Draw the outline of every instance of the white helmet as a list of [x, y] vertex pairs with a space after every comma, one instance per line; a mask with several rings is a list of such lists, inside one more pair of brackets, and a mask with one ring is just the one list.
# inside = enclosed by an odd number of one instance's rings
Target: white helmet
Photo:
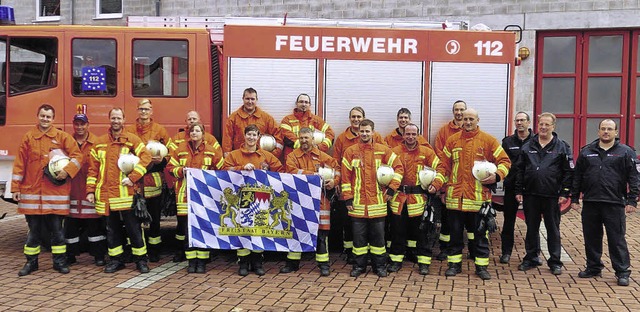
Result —
[[314, 130], [313, 135], [313, 140], [316, 145], [318, 145], [322, 143], [326, 137], [324, 132], [318, 130]]
[[129, 174], [134, 168], [138, 163], [140, 159], [136, 156], [132, 154], [121, 154], [118, 160], [118, 168], [125, 174]]
[[418, 174], [419, 181], [422, 188], [422, 189], [427, 190], [429, 186], [433, 181], [435, 178], [437, 174], [435, 170], [433, 168], [429, 167], [425, 167], [425, 168], [419, 171]]
[[335, 175], [335, 170], [331, 168], [325, 167], [319, 167], [318, 169], [318, 173], [321, 177], [322, 179], [326, 181], [329, 180], [334, 179]]
[[392, 167], [385, 165], [381, 165], [377, 170], [376, 172], [377, 182], [382, 185], [386, 186], [390, 183], [393, 178], [394, 174], [394, 171]]
[[491, 174], [496, 173], [497, 169], [496, 165], [490, 162], [486, 161], [475, 161], [472, 169], [472, 173], [475, 178], [480, 181], [483, 180], [491, 175]]
[[146, 147], [149, 152], [150, 152], [152, 156], [158, 156], [163, 157], [167, 156], [168, 152], [168, 151], [167, 147], [163, 144], [157, 141], [152, 140], [147, 143]]
[[50, 158], [50, 160], [48, 165], [49, 169], [49, 172], [55, 175], [57, 175], [65, 166], [69, 164], [70, 160], [69, 156], [63, 155], [55, 155]]
[[276, 142], [275, 138], [271, 135], [267, 134], [263, 134], [260, 138], [259, 143], [260, 149], [262, 149], [270, 152], [274, 150], [276, 147]]

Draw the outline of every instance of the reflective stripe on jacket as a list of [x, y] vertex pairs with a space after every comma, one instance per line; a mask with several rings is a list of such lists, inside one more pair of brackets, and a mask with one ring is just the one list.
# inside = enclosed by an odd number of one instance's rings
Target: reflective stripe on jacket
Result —
[[69, 216], [75, 218], [96, 218], [100, 217], [96, 212], [94, 204], [86, 200], [86, 183], [91, 151], [98, 137], [89, 131], [87, 138], [80, 147], [83, 157], [82, 167], [78, 174], [71, 180], [71, 193], [70, 211]]
[[[306, 153], [299, 148], [294, 150], [287, 156], [286, 165], [286, 172], [294, 174], [299, 174], [312, 175], [317, 173], [317, 167], [323, 167], [334, 169], [336, 174], [334, 178], [334, 187], [339, 187], [340, 177], [340, 168], [336, 160], [316, 147]], [[323, 188], [320, 212], [319, 225], [319, 230], [330, 230], [330, 203], [326, 195], [326, 190]]]
[[28, 131], [23, 137], [20, 143], [18, 154], [14, 160], [11, 185], [12, 192], [20, 192], [20, 200], [18, 204], [18, 213], [30, 215], [41, 215], [48, 214], [65, 215], [69, 214], [71, 183], [67, 182], [59, 186], [55, 185], [46, 178], [43, 170], [49, 163], [49, 152], [60, 148], [70, 159], [70, 163], [63, 168], [72, 179], [81, 170], [82, 154], [72, 136], [52, 126], [45, 132], [41, 131], [36, 124], [36, 127]]
[[177, 179], [175, 184], [177, 211], [178, 216], [187, 216], [187, 185], [183, 168], [196, 168], [206, 170], [222, 170], [224, 163], [221, 149], [215, 149], [212, 145], [208, 145], [204, 141], [197, 149], [193, 147], [192, 141], [188, 140], [184, 144], [180, 144], [177, 149], [172, 151], [170, 160], [167, 166], [167, 170]]
[[[122, 131], [118, 139], [114, 139], [110, 129], [108, 133], [98, 138], [90, 154], [89, 168], [87, 179], [87, 193], [95, 193], [95, 202], [96, 212], [101, 215], [109, 215], [111, 211], [131, 210], [134, 192], [133, 187], [121, 185], [121, 181], [127, 177], [135, 184], [144, 176], [147, 171], [147, 167], [151, 160], [151, 156], [142, 140], [136, 135], [125, 130]], [[139, 157], [140, 161], [127, 176], [118, 168], [118, 160], [121, 154], [128, 154], [131, 153]]]
[[483, 203], [491, 200], [491, 191], [473, 176], [472, 171], [475, 161], [485, 160], [496, 164], [497, 168], [496, 174], [502, 179], [508, 174], [511, 163], [506, 153], [496, 138], [478, 129], [471, 131], [462, 131], [455, 134], [447, 140], [442, 153], [442, 161], [445, 168], [445, 176], [448, 177], [446, 196], [446, 207], [451, 210], [472, 211], [477, 212]]
[[243, 110], [242, 106], [230, 115], [226, 123], [226, 132], [222, 139], [222, 148], [224, 153], [228, 153], [234, 150], [241, 148], [245, 141], [244, 135], [244, 131], [247, 126], [253, 124], [257, 126], [261, 134], [270, 134], [276, 139], [277, 147], [271, 153], [278, 158], [281, 154], [283, 147], [282, 139], [279, 126], [276, 123], [273, 117], [259, 107], [257, 105], [253, 114], [249, 114]]
[[335, 135], [331, 127], [321, 118], [311, 113], [310, 111], [302, 112], [294, 110], [294, 113], [286, 116], [282, 119], [280, 126], [281, 133], [284, 144], [284, 159], [286, 160], [289, 153], [301, 146], [298, 138], [300, 129], [306, 127], [323, 132], [325, 135], [323, 142], [318, 145], [319, 150], [326, 153], [332, 146]]
[[[393, 149], [394, 148], [400, 145], [402, 145], [403, 141], [404, 141], [403, 136], [398, 128], [394, 129], [392, 132], [384, 138], [385, 144], [391, 148]], [[419, 134], [417, 138], [419, 146], [420, 145], [425, 146], [430, 148], [433, 149], [433, 148], [426, 139], [426, 138]]]
[[[334, 142], [333, 156], [339, 164], [342, 162], [344, 152], [348, 148], [360, 142], [360, 138], [358, 133], [352, 132], [349, 126], [344, 132], [340, 134]], [[385, 144], [385, 143], [382, 137], [378, 132], [374, 132], [373, 139], [374, 143]]]
[[[166, 145], [171, 141], [167, 131], [163, 126], [151, 120], [151, 122], [143, 125], [136, 118], [136, 124], [127, 126], [126, 130], [136, 135], [141, 139], [144, 144], [146, 144], [150, 141], [154, 140]], [[150, 198], [160, 196], [162, 189], [162, 184], [164, 180], [163, 164], [156, 164], [151, 167], [153, 168], [148, 168], [149, 172], [144, 176], [144, 194], [146, 198]]]
[[[375, 218], [387, 216], [387, 203], [384, 199], [386, 189], [391, 188], [394, 192], [398, 189], [404, 173], [403, 167], [398, 157], [390, 148], [383, 144], [373, 143], [363, 143], [361, 142], [348, 148], [344, 153], [341, 165], [341, 179], [342, 199], [346, 201], [352, 200], [354, 210], [348, 212], [349, 216], [360, 218]], [[394, 169], [394, 175], [388, 187], [383, 187], [378, 184], [376, 176], [377, 170], [383, 164], [390, 166]]]

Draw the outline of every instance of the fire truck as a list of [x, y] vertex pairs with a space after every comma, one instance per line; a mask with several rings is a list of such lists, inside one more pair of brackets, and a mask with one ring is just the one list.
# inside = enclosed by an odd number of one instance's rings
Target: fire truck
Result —
[[185, 114], [191, 110], [199, 111], [206, 128], [220, 140], [227, 117], [242, 104], [242, 91], [250, 86], [258, 90], [259, 105], [278, 121], [292, 112], [297, 94], [304, 93], [311, 95], [313, 113], [324, 118], [338, 134], [348, 127], [348, 113], [353, 106], [363, 106], [367, 117], [376, 122], [376, 130], [385, 136], [396, 128], [396, 113], [400, 107], [411, 109], [413, 122], [420, 126], [423, 135], [432, 140], [439, 129], [452, 118], [451, 106], [456, 100], [462, 99], [480, 112], [480, 127], [500, 139], [510, 132], [513, 112], [514, 74], [516, 62], [516, 35], [510, 31], [468, 31], [465, 23], [415, 23], [242, 18], [130, 17], [128, 27], [58, 25], [0, 26], [0, 186], [5, 199], [9, 199], [11, 170], [20, 139], [36, 122], [36, 109], [45, 102], [56, 108], [55, 126], [72, 133], [72, 119], [75, 113], [87, 113], [93, 133], [104, 134], [109, 125], [108, 112], [113, 107], [123, 107], [127, 124], [135, 123], [137, 102], [144, 97], [150, 99], [154, 106], [154, 120], [165, 126], [172, 136], [185, 126]]

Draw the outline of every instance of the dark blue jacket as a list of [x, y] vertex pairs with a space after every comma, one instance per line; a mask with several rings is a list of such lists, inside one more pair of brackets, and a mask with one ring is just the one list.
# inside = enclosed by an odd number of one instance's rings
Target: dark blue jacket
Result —
[[595, 140], [581, 149], [577, 161], [572, 190], [572, 203], [578, 203], [580, 193], [583, 193], [583, 202], [602, 202], [636, 206], [637, 202], [639, 183], [639, 169], [636, 165], [637, 157], [635, 151], [627, 145], [619, 143], [617, 138], [614, 145], [606, 151], [599, 146], [599, 140]]
[[[520, 139], [518, 135], [516, 130], [513, 135], [508, 136], [502, 139], [502, 146], [512, 163], [515, 164], [520, 153], [521, 148], [525, 143], [529, 141], [532, 136], [532, 132], [531, 129], [528, 129], [528, 136], [523, 140]], [[515, 190], [515, 186], [516, 174], [517, 170], [516, 166], [512, 166], [508, 174], [503, 181], [503, 185], [505, 189]]]
[[517, 194], [526, 194], [547, 197], [569, 197], [571, 193], [571, 188], [573, 176], [573, 157], [569, 144], [559, 139], [556, 133], [553, 133], [553, 139], [543, 148], [539, 142], [539, 136], [536, 134], [526, 143], [522, 146], [520, 155], [516, 163], [517, 169], [515, 192]]

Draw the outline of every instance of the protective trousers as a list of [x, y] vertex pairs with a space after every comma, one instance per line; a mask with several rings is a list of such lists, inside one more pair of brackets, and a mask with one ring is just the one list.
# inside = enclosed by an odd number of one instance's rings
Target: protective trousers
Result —
[[[327, 239], [328, 241], [328, 237], [329, 231], [327, 230], [318, 230], [317, 242], [316, 255], [316, 261], [319, 263], [329, 262], [328, 244]], [[302, 252], [288, 252], [287, 257], [288, 260], [292, 260], [297, 261], [301, 260]]]
[[47, 229], [50, 233], [50, 241], [53, 259], [54, 264], [61, 265], [65, 265], [65, 259], [66, 247], [64, 239], [63, 225], [64, 216], [52, 214], [48, 214], [44, 215], [24, 215], [28, 224], [29, 230], [24, 248], [24, 253], [28, 260], [36, 259], [40, 252], [41, 239], [40, 236], [42, 229]]
[[436, 196], [432, 202], [435, 209], [440, 209], [441, 213], [441, 226], [439, 236], [439, 247], [441, 252], [447, 252], [449, 244], [451, 239], [450, 235], [450, 231], [448, 221], [448, 210], [442, 202], [439, 196]]
[[80, 254], [80, 235], [86, 232], [89, 245], [89, 254], [95, 257], [103, 258], [106, 253], [106, 227], [104, 217], [94, 218], [79, 218], [67, 217], [64, 224], [65, 236], [67, 247], [67, 253], [74, 256]]
[[515, 198], [515, 194], [514, 190], [506, 188], [504, 196], [503, 213], [504, 218], [501, 235], [501, 247], [502, 255], [511, 255], [513, 250], [514, 242], [514, 234], [516, 218], [517, 213], [519, 204]]
[[331, 232], [336, 233], [342, 237], [343, 247], [344, 249], [350, 251], [353, 247], [353, 233], [352, 222], [351, 217], [348, 216], [348, 212], [344, 201], [340, 200], [333, 202], [332, 204], [331, 218], [330, 222], [331, 226]]
[[364, 218], [351, 218], [353, 222], [353, 252], [355, 260], [354, 268], [366, 268], [367, 264], [367, 254], [370, 248], [372, 259], [372, 264], [377, 269], [384, 269], [386, 264], [386, 253], [384, 233], [385, 225], [385, 217], [378, 218], [372, 218], [368, 219]]
[[422, 220], [422, 216], [408, 217], [406, 203], [402, 210], [402, 214], [398, 215], [392, 214], [391, 217], [392, 242], [389, 254], [391, 261], [396, 262], [402, 262], [405, 255], [408, 235], [416, 238], [416, 247], [418, 263], [421, 264], [431, 264], [431, 258], [432, 254], [431, 247], [428, 243], [427, 231], [419, 229]]
[[147, 252], [140, 221], [130, 209], [125, 211], [111, 211], [110, 215], [107, 218], [107, 241], [109, 258], [123, 260], [118, 258], [120, 258], [124, 251], [123, 246], [124, 238], [121, 229], [123, 224], [131, 244], [131, 251], [135, 262], [146, 259]]
[[162, 196], [155, 196], [157, 197], [146, 198], [147, 208], [152, 218], [152, 220], [149, 225], [149, 229], [147, 235], [147, 240], [148, 244], [149, 252], [159, 253], [159, 246], [162, 242], [161, 238], [160, 227], [161, 210], [162, 200]]
[[210, 256], [210, 250], [202, 248], [189, 248], [189, 241], [186, 236], [188, 232], [187, 228], [188, 224], [187, 216], [177, 216], [178, 223], [177, 224], [177, 232], [176, 237], [182, 235], [181, 246], [185, 254], [185, 258], [189, 260], [194, 259], [199, 259], [208, 260]]
[[[481, 233], [477, 231], [478, 225], [481, 217], [478, 212], [464, 212], [457, 210], [448, 210], [448, 218], [451, 240], [448, 251], [448, 263], [462, 263], [462, 253], [464, 246], [464, 240], [463, 236], [465, 228], [467, 229], [469, 241], [468, 248], [470, 254], [474, 256], [476, 265], [483, 266], [487, 266], [489, 261], [489, 245], [487, 232]], [[474, 239], [470, 239], [472, 236]]]
[[630, 273], [630, 257], [625, 237], [626, 231], [626, 217], [624, 205], [598, 202], [583, 202], [582, 217], [583, 232], [587, 262], [587, 270], [600, 271], [604, 268], [601, 258], [603, 250], [603, 233], [602, 226], [604, 225], [607, 236], [609, 253], [611, 260], [612, 266], [617, 277], [629, 277]]
[[533, 195], [524, 195], [523, 200], [523, 206], [527, 228], [525, 243], [526, 255], [523, 261], [528, 261], [535, 262], [538, 256], [538, 252], [540, 244], [540, 238], [539, 231], [541, 222], [543, 218], [547, 233], [547, 245], [550, 256], [547, 261], [548, 267], [563, 266], [561, 259], [560, 212], [558, 201], [558, 197], [544, 197]]

